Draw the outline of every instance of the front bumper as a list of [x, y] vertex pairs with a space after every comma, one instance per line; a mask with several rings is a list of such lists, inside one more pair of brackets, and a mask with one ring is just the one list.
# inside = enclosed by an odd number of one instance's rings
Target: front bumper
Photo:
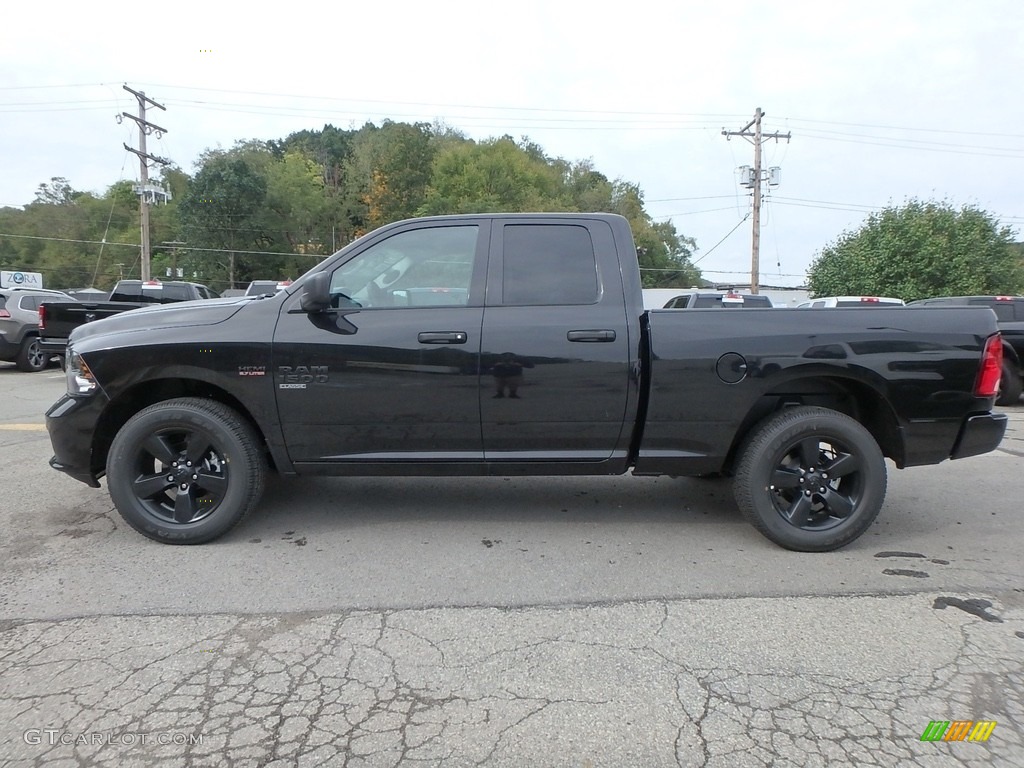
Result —
[[1003, 438], [1008, 425], [1008, 418], [1006, 414], [998, 413], [990, 413], [970, 416], [964, 420], [950, 457], [956, 459], [987, 453], [997, 448]]
[[49, 460], [50, 466], [92, 487], [99, 487], [99, 479], [105, 472], [101, 462], [94, 462], [93, 457], [98, 424], [107, 400], [101, 393], [88, 397], [72, 397], [66, 393], [46, 412], [46, 425], [55, 455]]

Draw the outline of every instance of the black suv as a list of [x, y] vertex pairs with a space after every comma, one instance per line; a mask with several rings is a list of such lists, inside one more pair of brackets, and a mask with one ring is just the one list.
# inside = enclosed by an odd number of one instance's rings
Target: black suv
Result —
[[33, 288], [0, 288], [0, 360], [15, 363], [19, 370], [30, 372], [40, 371], [46, 368], [52, 356], [41, 349], [39, 345], [38, 318], [39, 305], [45, 301], [76, 301], [70, 295], [57, 291]]
[[1002, 372], [1002, 381], [997, 405], [1011, 405], [1017, 403], [1021, 395], [1024, 376], [1024, 296], [960, 296], [958, 297], [940, 297], [920, 300], [909, 303], [908, 307], [921, 306], [933, 307], [940, 306], [988, 306], [995, 312], [999, 329], [1003, 339], [1004, 362]]

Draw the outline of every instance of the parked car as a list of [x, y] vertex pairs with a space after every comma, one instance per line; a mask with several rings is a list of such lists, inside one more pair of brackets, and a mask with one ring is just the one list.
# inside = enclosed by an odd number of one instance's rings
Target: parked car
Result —
[[757, 294], [742, 294], [734, 292], [703, 292], [695, 291], [681, 294], [669, 300], [662, 308], [669, 309], [723, 308], [772, 308], [772, 302], [768, 296]]
[[891, 297], [865, 296], [836, 296], [817, 298], [798, 304], [796, 308], [880, 308], [889, 308], [906, 305], [903, 300]]
[[59, 291], [31, 288], [0, 288], [0, 360], [14, 362], [20, 370], [28, 372], [40, 371], [46, 368], [53, 355], [40, 348], [38, 320], [40, 304], [45, 301], [78, 302], [69, 295]]
[[809, 331], [806, 312], [644, 310], [635, 244], [626, 218], [602, 213], [445, 215], [393, 223], [359, 238], [276, 295], [144, 308], [77, 328], [68, 346], [67, 393], [46, 412], [55, 468], [95, 488], [103, 475], [113, 503], [130, 527], [165, 544], [199, 544], [226, 534], [255, 507], [270, 469], [288, 475], [660, 475], [733, 475], [736, 505], [757, 530], [785, 548], [821, 552], [846, 545], [870, 528], [884, 501], [888, 456], [899, 469], [994, 451], [1005, 433], [1008, 416], [992, 411], [999, 375], [1000, 342], [994, 314], [983, 308], [828, 313]]
[[1001, 383], [997, 405], [1011, 405], [1017, 403], [1024, 388], [1024, 297], [1003, 295], [978, 295], [976, 296], [938, 297], [911, 302], [908, 307], [920, 307], [987, 306], [995, 312], [998, 326], [1003, 340], [1003, 359]]

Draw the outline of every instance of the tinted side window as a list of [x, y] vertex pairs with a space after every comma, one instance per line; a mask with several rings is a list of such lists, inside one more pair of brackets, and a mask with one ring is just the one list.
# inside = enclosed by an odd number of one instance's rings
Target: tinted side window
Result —
[[594, 247], [588, 230], [580, 225], [508, 225], [503, 228], [503, 261], [502, 292], [504, 305], [566, 305], [595, 303], [598, 298], [598, 279]]
[[169, 285], [165, 284], [162, 290], [162, 295], [159, 300], [165, 303], [170, 302], [185, 301], [191, 299], [192, 296], [188, 286], [182, 285]]
[[118, 283], [115, 288], [110, 297], [109, 301], [120, 301], [142, 303], [152, 303], [160, 300], [152, 296], [144, 294], [143, 287], [138, 281]]
[[720, 306], [720, 298], [713, 296], [704, 296], [698, 295], [693, 297], [692, 308], [712, 308], [716, 306]]
[[36, 296], [22, 296], [19, 306], [22, 310], [31, 311], [37, 311], [42, 300]]

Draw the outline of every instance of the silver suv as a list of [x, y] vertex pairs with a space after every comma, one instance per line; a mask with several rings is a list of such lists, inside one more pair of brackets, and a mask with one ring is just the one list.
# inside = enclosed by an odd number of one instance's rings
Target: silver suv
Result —
[[59, 291], [31, 288], [0, 288], [0, 361], [14, 362], [19, 370], [30, 372], [41, 371], [47, 367], [52, 356], [42, 351], [38, 343], [38, 307], [44, 301], [66, 300], [75, 301], [73, 297]]

